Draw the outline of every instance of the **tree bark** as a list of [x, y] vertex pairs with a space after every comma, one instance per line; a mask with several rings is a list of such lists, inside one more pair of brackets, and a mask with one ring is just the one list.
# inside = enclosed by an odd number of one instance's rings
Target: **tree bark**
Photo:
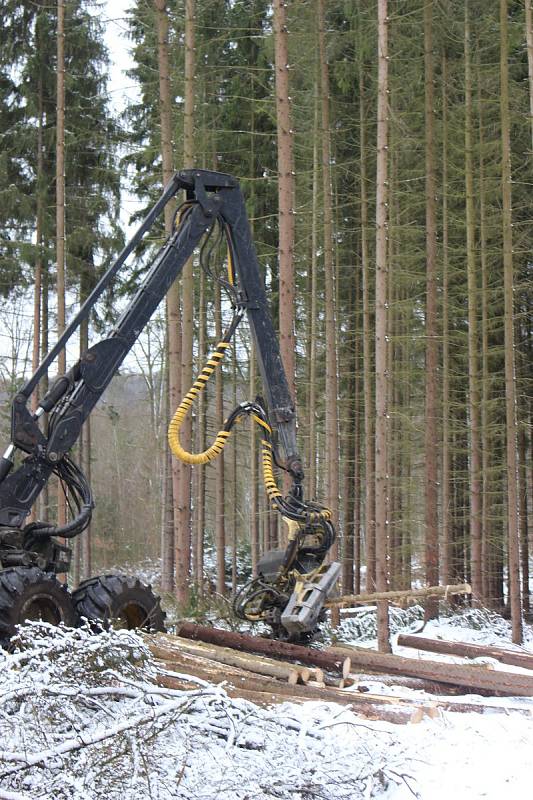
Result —
[[452, 492], [451, 487], [450, 422], [450, 354], [449, 331], [449, 241], [448, 218], [448, 102], [447, 91], [448, 69], [446, 53], [442, 53], [442, 208], [442, 251], [443, 265], [442, 288], [442, 468], [442, 498], [442, 580], [447, 584], [453, 580], [452, 568], [451, 541], [452, 530], [451, 513]]
[[[250, 530], [252, 577], [257, 577], [258, 573], [257, 568], [260, 555], [259, 507], [258, 474], [257, 448], [256, 441], [256, 425], [251, 424], [250, 427]], [[256, 397], [256, 368], [255, 349], [253, 343], [251, 344], [249, 367], [249, 397]]]
[[[43, 224], [44, 208], [43, 189], [44, 179], [43, 128], [44, 119], [43, 98], [43, 78], [41, 73], [38, 78], [37, 158], [36, 193], [36, 254], [34, 276], [33, 330], [32, 372], [36, 371], [40, 362], [42, 283], [43, 261]], [[37, 386], [31, 398], [31, 409], [34, 414], [39, 403], [39, 386]]]
[[[325, 44], [325, 19], [324, 0], [318, 0], [317, 15], [320, 67], [321, 111], [322, 133], [322, 168], [324, 223], [324, 267], [325, 301], [326, 353], [326, 423], [328, 474], [328, 484], [327, 499], [334, 523], [338, 518], [339, 494], [339, 463], [338, 410], [337, 351], [336, 343], [335, 300], [333, 221], [330, 142], [329, 84], [329, 72]], [[330, 552], [332, 560], [338, 560], [339, 548], [337, 539]]]
[[[43, 229], [44, 217], [44, 164], [43, 141], [44, 114], [43, 101], [43, 82], [42, 73], [38, 76], [37, 121], [37, 153], [36, 163], [37, 167], [36, 182], [36, 253], [34, 275], [33, 317], [33, 335], [32, 368], [33, 374], [37, 369], [41, 359], [41, 334], [42, 316], [41, 311], [43, 288], [42, 289], [44, 261], [43, 255], [44, 233]], [[38, 384], [31, 397], [31, 409], [34, 414], [39, 404], [41, 388]], [[41, 496], [28, 519], [29, 523], [34, 522], [39, 515], [39, 510], [43, 505], [43, 500]], [[36, 36], [39, 47], [41, 39], [39, 35], [40, 27], [38, 19], [36, 25]]]
[[[81, 565], [80, 574], [82, 579], [90, 578], [92, 571], [92, 547], [91, 524], [90, 524], [77, 540], [80, 551], [80, 559]], [[91, 417], [88, 417], [83, 425], [80, 438], [81, 462], [82, 469], [85, 474], [90, 486], [91, 482]], [[89, 322], [86, 318], [80, 325], [80, 356], [86, 352], [89, 348]], [[80, 294], [82, 302], [89, 293], [82, 278]]]
[[[185, 0], [185, 54], [184, 93], [184, 147], [183, 156], [185, 168], [193, 168], [195, 159], [194, 144], [194, 118], [195, 42], [195, 0]], [[179, 558], [176, 563], [176, 587], [178, 600], [182, 605], [188, 601], [191, 572], [191, 478], [191, 466], [182, 463], [180, 473], [180, 490], [178, 543]], [[181, 381], [182, 391], [188, 391], [193, 381], [194, 286], [193, 275], [193, 258], [191, 257], [184, 266], [182, 278], [182, 335], [181, 358]], [[188, 414], [185, 419], [180, 434], [182, 446], [186, 451], [190, 451], [192, 443], [192, 415]]]
[[294, 272], [294, 166], [291, 103], [289, 88], [289, 68], [287, 14], [287, 3], [282, 0], [273, 0], [273, 21], [275, 56], [275, 81], [278, 159], [279, 245], [279, 318], [281, 355], [292, 397], [296, 398], [295, 371], [294, 303], [295, 299]]
[[533, 0], [524, 0], [525, 4], [526, 41], [527, 45], [528, 74], [529, 88], [530, 122], [531, 128], [531, 152], [533, 155]]
[[[384, 721], [396, 724], [405, 724], [415, 721], [420, 721], [421, 708], [398, 697], [391, 701], [385, 696], [368, 700], [366, 695], [359, 695], [329, 688], [293, 685], [253, 674], [247, 674], [242, 670], [238, 671], [234, 668], [224, 688], [230, 697], [249, 699], [256, 704], [269, 706], [276, 703], [316, 701], [337, 703], [341, 705], [353, 705], [358, 715], [370, 719]], [[212, 682], [225, 678], [217, 670], [206, 666], [200, 667], [196, 664], [185, 665], [180, 660], [179, 671]], [[180, 689], [187, 688], [179, 677], [164, 674], [157, 677], [158, 685]]]
[[382, 600], [406, 600], [416, 598], [440, 597], [444, 598], [458, 594], [471, 594], [471, 587], [467, 584], [456, 584], [447, 586], [435, 586], [423, 587], [419, 589], [393, 590], [381, 592], [363, 593], [356, 595], [349, 595], [336, 598], [330, 598], [325, 602], [326, 607], [343, 606], [349, 606], [353, 604], [375, 602]]
[[327, 652], [340, 656], [345, 655], [351, 657], [352, 669], [359, 667], [387, 673], [427, 679], [454, 685], [486, 690], [496, 695], [523, 696], [533, 696], [533, 675], [493, 670], [478, 666], [451, 664], [440, 661], [421, 660], [350, 647], [330, 647]]
[[492, 546], [491, 525], [491, 508], [492, 504], [490, 488], [491, 484], [490, 471], [491, 442], [489, 405], [490, 397], [489, 348], [489, 277], [487, 244], [484, 133], [482, 86], [482, 78], [478, 58], [476, 80], [478, 88], [479, 124], [479, 219], [480, 241], [481, 281], [481, 444], [481, 448], [481, 560], [483, 605], [489, 607], [494, 603], [491, 594], [491, 552]]
[[318, 85], [315, 84], [314, 134], [313, 149], [313, 167], [311, 241], [311, 288], [310, 321], [309, 381], [309, 399], [308, 403], [309, 425], [309, 465], [308, 490], [311, 498], [315, 498], [317, 494], [317, 449], [316, 416], [317, 380], [317, 350], [318, 330], [317, 305], [318, 261], [317, 257], [318, 241], [318, 212], [319, 190], [319, 155], [318, 151], [319, 135], [318, 106]]
[[533, 670], [533, 654], [512, 651], [492, 646], [479, 645], [468, 643], [430, 639], [420, 636], [400, 634], [397, 641], [398, 646], [409, 647], [425, 651], [471, 658], [486, 657], [493, 658], [503, 663]]
[[507, 511], [509, 586], [513, 642], [522, 643], [522, 613], [520, 591], [518, 502], [517, 492], [518, 472], [516, 437], [516, 388], [515, 384], [513, 276], [511, 182], [511, 158], [509, 101], [507, 0], [500, 0], [500, 106], [502, 161], [501, 181], [502, 186], [503, 269], [504, 273], [504, 340], [506, 413], [507, 485]]
[[370, 300], [370, 266], [368, 252], [368, 216], [367, 173], [366, 164], [368, 156], [366, 142], [365, 90], [363, 65], [361, 62], [359, 70], [360, 124], [360, 197], [361, 232], [361, 250], [363, 302], [363, 381], [365, 448], [365, 534], [366, 556], [366, 591], [374, 591], [376, 587], [375, 496], [375, 452], [373, 414], [373, 399], [372, 384], [373, 378]]
[[[425, 118], [425, 153], [426, 175], [425, 183], [426, 203], [426, 366], [425, 429], [425, 537], [426, 579], [427, 585], [435, 585], [439, 578], [439, 553], [437, 500], [438, 474], [437, 385], [438, 381], [437, 362], [438, 355], [437, 332], [437, 241], [434, 112], [433, 20], [433, 0], [429, 0], [424, 6]], [[425, 619], [430, 620], [438, 616], [438, 602], [430, 600], [425, 604]]]
[[231, 648], [241, 651], [260, 654], [283, 659], [293, 659], [307, 665], [319, 667], [332, 673], [347, 677], [350, 671], [349, 659], [346, 655], [342, 656], [330, 654], [326, 651], [315, 650], [310, 648], [270, 639], [265, 639], [208, 627], [186, 622], [178, 626], [177, 636]]
[[[159, 104], [160, 116], [162, 171], [163, 186], [170, 180], [174, 171], [172, 131], [171, 96], [168, 44], [169, 23], [166, 8], [166, 0], [154, 0], [158, 48]], [[167, 502], [172, 502], [172, 525], [164, 523], [162, 531], [162, 559], [164, 580], [162, 589], [170, 591], [175, 587], [177, 599], [181, 600], [179, 589], [174, 580], [174, 571], [181, 558], [178, 543], [179, 518], [178, 509], [179, 505], [181, 465], [176, 459], [170, 458], [167, 465], [170, 470], [169, 481], [171, 488]], [[171, 415], [181, 400], [181, 376], [180, 372], [181, 354], [181, 321], [179, 284], [176, 280], [168, 292], [166, 302], [167, 326], [167, 365], [169, 402]], [[174, 203], [169, 201], [164, 210], [165, 234], [170, 235], [173, 223]]]
[[[376, 430], [375, 439], [375, 505], [376, 527], [376, 589], [380, 592], [388, 589], [387, 562], [387, 498], [388, 410], [387, 406], [388, 388], [387, 359], [387, 287], [389, 270], [388, 259], [388, 121], [389, 117], [388, 100], [388, 15], [387, 0], [378, 0], [378, 82], [377, 137], [376, 202], [376, 310], [375, 333], [376, 372], [375, 389]], [[391, 652], [387, 601], [378, 603], [378, 645], [381, 652]]]
[[529, 583], [530, 579], [529, 556], [529, 539], [527, 481], [526, 477], [527, 467], [527, 441], [525, 427], [522, 423], [519, 429], [518, 434], [519, 494], [520, 528], [520, 540], [522, 591], [522, 598], [524, 611], [527, 615], [530, 610], [530, 594]]
[[[226, 595], [225, 574], [225, 551], [226, 541], [225, 518], [225, 487], [224, 464], [224, 453], [222, 452], [215, 461], [215, 535], [216, 561], [216, 589], [218, 594]], [[215, 404], [215, 414], [217, 430], [221, 430], [224, 420], [223, 389], [223, 375], [222, 366], [216, 371]], [[221, 298], [220, 283], [215, 284], [215, 332], [217, 343], [222, 337]]]
[[[204, 591], [204, 555], [206, 484], [206, 468], [201, 468], [197, 470], [196, 523], [195, 551], [194, 564], [195, 581], [199, 597], [203, 597]], [[206, 308], [205, 274], [201, 269], [200, 276], [198, 325], [199, 330], [198, 339], [198, 374], [205, 362], [207, 352], [206, 341], [206, 323], [207, 319]], [[198, 398], [198, 421], [197, 426], [198, 452], [203, 452], [206, 448], [206, 401], [205, 392], [201, 392]]]
[[483, 598], [481, 544], [481, 465], [478, 350], [478, 297], [476, 263], [475, 220], [473, 171], [472, 100], [472, 81], [469, 6], [468, 1], [465, 5], [465, 44], [464, 48], [465, 68], [465, 169], [467, 257], [468, 309], [468, 402], [470, 437], [469, 467], [471, 575], [474, 602], [481, 603]]
[[[57, 94], [56, 101], [57, 105], [56, 122], [56, 247], [57, 275], [56, 280], [57, 302], [57, 335], [59, 339], [65, 329], [65, 0], [58, 0], [57, 5]], [[58, 481], [57, 500], [57, 517], [58, 525], [65, 525], [67, 518], [67, 508], [66, 497], [61, 483]], [[58, 358], [58, 371], [61, 375], [66, 373], [66, 352], [64, 347]]]
[[170, 661], [184, 653], [217, 662], [217, 663], [250, 671], [261, 675], [276, 678], [288, 683], [295, 671], [304, 683], [311, 678], [311, 669], [289, 662], [280, 661], [262, 656], [235, 651], [230, 648], [174, 636], [165, 638], [159, 637], [154, 641], [150, 641], [150, 652], [157, 658]]

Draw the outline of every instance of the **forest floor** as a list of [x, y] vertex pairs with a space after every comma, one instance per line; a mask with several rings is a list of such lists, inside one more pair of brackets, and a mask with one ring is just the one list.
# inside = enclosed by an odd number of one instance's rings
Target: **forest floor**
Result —
[[[69, 800], [137, 800], [180, 800], [356, 800], [360, 798], [440, 800], [495, 799], [530, 796], [533, 770], [533, 698], [486, 698], [474, 694], [453, 699], [479, 705], [479, 712], [459, 713], [440, 710], [435, 718], [424, 717], [418, 724], [399, 725], [363, 719], [347, 707], [312, 701], [261, 708], [245, 700], [228, 698], [223, 685], [192, 683], [190, 691], [166, 689], [156, 686], [156, 667], [145, 641], [129, 631], [110, 631], [95, 635], [83, 628], [74, 631], [33, 623], [20, 632], [18, 651], [0, 654], [0, 800]], [[468, 611], [446, 617], [425, 627], [424, 636], [510, 646], [510, 625], [500, 617], [486, 612]], [[375, 632], [375, 613], [366, 608], [344, 621], [336, 636], [347, 642], [372, 646]], [[365, 676], [365, 684], [372, 692], [435, 700], [434, 695]], [[409, 633], [419, 626], [418, 611], [393, 611], [392, 629]], [[527, 627], [525, 650], [533, 652], [533, 629]], [[403, 651], [412, 657], [452, 660], [448, 657]], [[324, 626], [323, 641], [328, 644], [333, 632]]]

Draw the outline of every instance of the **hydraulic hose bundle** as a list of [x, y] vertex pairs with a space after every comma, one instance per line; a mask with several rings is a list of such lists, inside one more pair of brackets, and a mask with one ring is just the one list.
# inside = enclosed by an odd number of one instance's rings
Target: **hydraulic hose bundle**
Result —
[[[222, 362], [237, 328], [245, 313], [245, 303], [240, 299], [235, 283], [230, 233], [224, 222], [220, 220], [220, 227], [227, 240], [228, 248], [228, 281], [217, 278], [229, 292], [234, 308], [234, 316], [222, 338], [210, 355], [193, 384], [180, 403], [170, 423], [168, 430], [168, 440], [170, 448], [175, 457], [190, 465], [206, 464], [217, 457], [225, 447], [235, 425], [241, 418], [248, 416], [260, 427], [263, 437], [261, 441], [263, 484], [271, 506], [286, 518], [304, 525], [314, 525], [330, 521], [331, 513], [329, 509], [317, 504], [303, 501], [301, 483], [295, 480], [289, 494], [285, 497], [278, 487], [274, 472], [274, 465], [289, 471], [278, 459], [268, 415], [259, 397], [253, 402], [242, 403], [233, 410], [209, 447], [201, 453], [186, 452], [180, 441], [180, 430], [194, 402], [205, 388], [214, 371]], [[201, 261], [203, 268], [212, 276], [208, 262], [218, 242], [208, 249], [208, 242], [214, 227], [212, 227], [202, 248]], [[187, 204], [176, 213], [176, 224], [180, 225], [192, 206]], [[207, 261], [204, 253], [208, 253]]]

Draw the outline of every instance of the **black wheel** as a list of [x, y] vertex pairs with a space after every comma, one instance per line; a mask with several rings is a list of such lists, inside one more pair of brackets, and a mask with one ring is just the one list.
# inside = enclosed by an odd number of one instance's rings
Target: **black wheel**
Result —
[[141, 583], [138, 579], [121, 575], [104, 575], [89, 579], [81, 583], [79, 587], [72, 595], [79, 616], [102, 623], [105, 628], [109, 626], [128, 629], [145, 629], [151, 631], [165, 631], [164, 621], [165, 615], [160, 606], [160, 598], [155, 596], [150, 587]]
[[0, 641], [4, 646], [15, 632], [15, 626], [28, 621], [42, 621], [56, 625], [63, 623], [68, 626], [75, 626], [77, 622], [77, 615], [71, 598], [65, 586], [59, 583], [54, 574], [46, 573], [36, 567], [14, 567], [0, 571]]

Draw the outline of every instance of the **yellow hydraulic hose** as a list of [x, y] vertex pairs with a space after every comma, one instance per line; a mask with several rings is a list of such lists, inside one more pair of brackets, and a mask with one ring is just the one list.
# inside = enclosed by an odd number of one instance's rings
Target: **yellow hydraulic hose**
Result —
[[224, 357], [226, 349], [231, 345], [227, 342], [219, 342], [192, 386], [179, 405], [170, 423], [168, 430], [168, 441], [172, 452], [177, 458], [190, 465], [205, 464], [218, 456], [224, 447], [232, 431], [220, 430], [211, 446], [201, 453], [189, 453], [181, 445], [179, 433], [185, 418], [194, 401], [204, 389], [207, 382]]
[[[168, 432], [168, 441], [172, 454], [188, 465], [200, 465], [207, 464], [221, 453], [231, 435], [231, 427], [241, 418], [240, 407], [230, 416], [223, 429], [219, 431], [210, 447], [199, 453], [188, 452], [182, 446], [180, 440], [180, 431], [186, 416], [196, 399], [204, 389], [210, 377], [222, 361], [231, 342], [224, 340], [231, 337], [240, 318], [235, 316], [232, 326], [217, 345], [191, 387], [179, 405], [169, 425]], [[261, 440], [262, 450], [262, 468], [265, 491], [272, 508], [283, 513], [284, 501], [283, 494], [277, 486], [274, 471], [274, 449], [271, 440], [272, 430], [267, 421], [255, 413], [251, 413], [252, 420], [263, 428], [263, 436], [268, 437]], [[326, 508], [307, 511], [307, 520], [312, 523], [331, 519], [331, 511]], [[227, 272], [229, 285], [234, 286], [235, 275], [229, 236], [226, 230], [228, 241]], [[190, 204], [184, 204], [175, 216], [175, 225], [180, 226], [183, 216]], [[290, 531], [293, 538], [300, 523], [294, 523], [297, 527]]]

